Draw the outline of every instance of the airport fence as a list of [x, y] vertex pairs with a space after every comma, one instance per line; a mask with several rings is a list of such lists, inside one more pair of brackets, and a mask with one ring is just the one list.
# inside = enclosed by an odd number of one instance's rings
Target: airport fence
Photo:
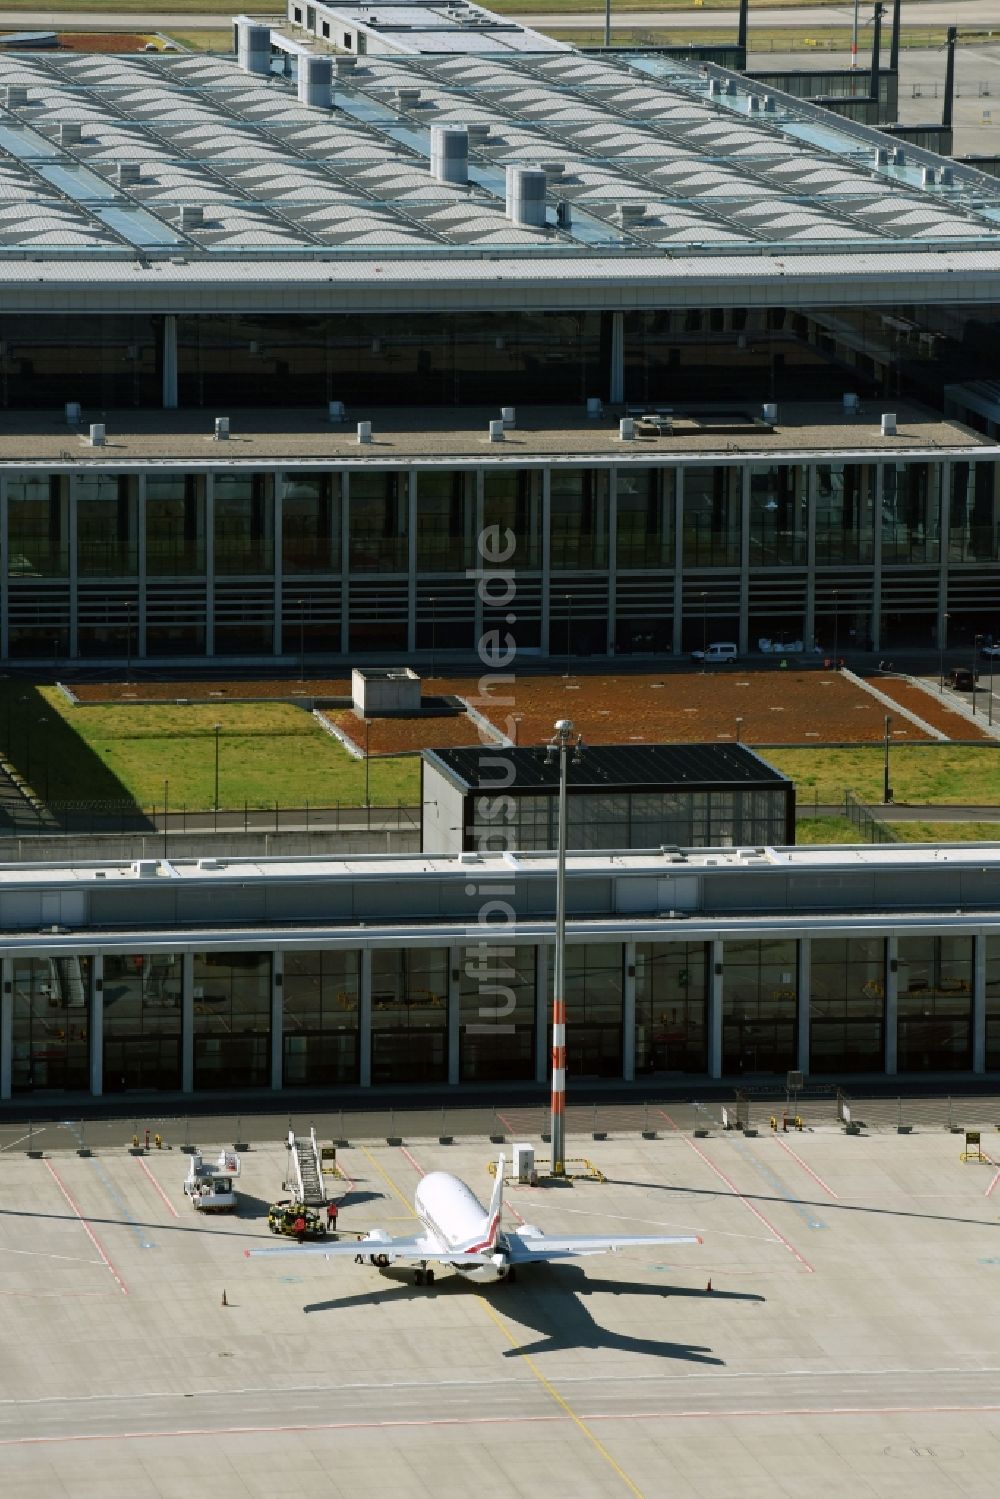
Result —
[[[516, 1102], [505, 1106], [462, 1104], [420, 1108], [336, 1109], [308, 1111], [224, 1112], [201, 1115], [131, 1112], [114, 1119], [10, 1119], [0, 1125], [0, 1153], [85, 1151], [96, 1154], [133, 1148], [174, 1152], [234, 1146], [243, 1151], [282, 1148], [290, 1129], [300, 1136], [315, 1128], [319, 1140], [343, 1145], [401, 1143], [409, 1141], [488, 1141], [498, 1149], [523, 1139], [533, 1143], [542, 1156], [549, 1136], [548, 1104]], [[704, 1102], [672, 1099], [569, 1105], [566, 1118], [567, 1139], [585, 1143], [594, 1140], [666, 1138], [700, 1132], [719, 1136], [729, 1129], [755, 1133], [836, 1130], [852, 1125], [869, 1132], [1000, 1131], [1000, 1093], [961, 1096], [906, 1096], [855, 1098], [833, 1086], [789, 1094], [783, 1085], [761, 1084]]]

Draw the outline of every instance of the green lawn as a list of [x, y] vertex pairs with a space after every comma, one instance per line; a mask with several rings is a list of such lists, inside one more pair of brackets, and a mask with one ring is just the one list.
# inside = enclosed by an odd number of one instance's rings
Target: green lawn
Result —
[[[0, 682], [0, 738], [6, 738], [14, 765], [52, 802], [118, 802], [132, 799], [142, 806], [163, 805], [164, 781], [169, 781], [168, 803], [174, 808], [211, 809], [214, 797], [215, 723], [219, 722], [220, 807], [234, 809], [279, 805], [288, 807], [362, 805], [365, 797], [365, 769], [303, 711], [285, 704], [232, 704], [72, 707], [54, 687], [35, 688]], [[371, 760], [369, 793], [373, 804], [415, 803], [419, 794], [419, 764], [414, 757]]]
[[817, 818], [799, 818], [796, 822], [796, 844], [853, 844], [859, 841], [858, 829], [848, 819], [840, 817], [819, 817]]
[[233, 48], [233, 35], [231, 30], [197, 29], [190, 31], [170, 31], [167, 35], [182, 46], [189, 49], [231, 53]]
[[[958, 746], [944, 744], [924, 747], [893, 746], [890, 753], [890, 778], [895, 801], [908, 803], [1000, 805], [1000, 745]], [[883, 751], [881, 745], [847, 749], [767, 749], [761, 752], [767, 761], [794, 779], [800, 802], [839, 803], [847, 787], [864, 801], [881, 803], [883, 784]]]
[[935, 822], [915, 821], [893, 824], [893, 830], [900, 841], [941, 843], [975, 841], [1000, 842], [1000, 822]]

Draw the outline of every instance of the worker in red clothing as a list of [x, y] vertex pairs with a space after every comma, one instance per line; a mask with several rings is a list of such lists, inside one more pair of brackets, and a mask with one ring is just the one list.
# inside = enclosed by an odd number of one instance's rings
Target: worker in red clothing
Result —
[[306, 1228], [306, 1220], [301, 1214], [295, 1218], [294, 1228], [295, 1234], [298, 1243], [304, 1243]]
[[332, 1233], [336, 1231], [338, 1212], [338, 1205], [333, 1201], [329, 1201], [326, 1208], [328, 1232]]

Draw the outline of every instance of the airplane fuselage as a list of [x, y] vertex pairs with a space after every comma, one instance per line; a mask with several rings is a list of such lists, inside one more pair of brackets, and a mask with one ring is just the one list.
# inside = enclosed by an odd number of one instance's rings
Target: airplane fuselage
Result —
[[448, 1172], [432, 1172], [422, 1178], [415, 1193], [414, 1208], [426, 1229], [445, 1248], [464, 1254], [488, 1251], [492, 1240], [496, 1240], [490, 1261], [479, 1265], [455, 1264], [453, 1268], [470, 1281], [481, 1284], [491, 1284], [506, 1279], [510, 1268], [509, 1257], [503, 1248], [503, 1236], [495, 1234], [488, 1210], [463, 1181]]

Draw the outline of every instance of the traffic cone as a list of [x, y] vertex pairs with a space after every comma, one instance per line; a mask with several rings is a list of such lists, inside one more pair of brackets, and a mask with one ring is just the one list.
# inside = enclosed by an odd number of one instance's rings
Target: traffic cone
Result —
[[225, 1288], [222, 1294], [221, 1303], [222, 1307], [228, 1307], [229, 1305]]

